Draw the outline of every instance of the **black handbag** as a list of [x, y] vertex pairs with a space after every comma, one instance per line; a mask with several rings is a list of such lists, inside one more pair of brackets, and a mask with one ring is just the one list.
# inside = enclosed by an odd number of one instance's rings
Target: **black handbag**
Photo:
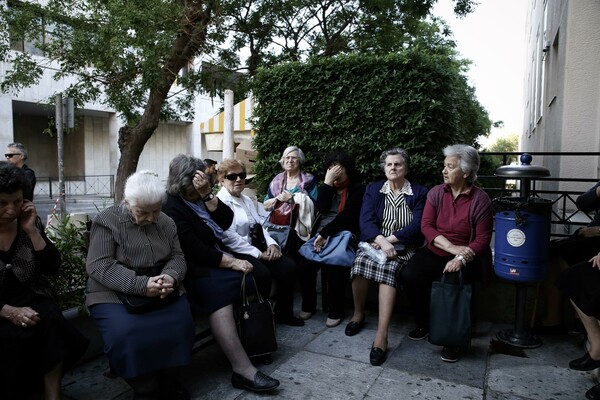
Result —
[[462, 272], [458, 271], [458, 284], [449, 283], [445, 281], [446, 273], [442, 276], [441, 281], [432, 283], [430, 310], [429, 342], [435, 345], [450, 346], [469, 347], [471, 339], [471, 308], [472, 286], [463, 284]]
[[[159, 297], [161, 296], [153, 297], [143, 296], [116, 291], [115, 293], [126, 309], [131, 314], [138, 314], [150, 312], [175, 302], [179, 296], [179, 291], [176, 289], [164, 298]], [[161, 274], [164, 265], [159, 266], [138, 268], [133, 268], [137, 276], [156, 276]]]
[[263, 299], [259, 292], [254, 277], [252, 277], [256, 291], [258, 301], [254, 302], [250, 302], [247, 295], [245, 286], [246, 274], [242, 278], [241, 288], [242, 296], [242, 305], [235, 312], [239, 338], [246, 352], [249, 357], [264, 355], [269, 354], [277, 350], [276, 329], [274, 318], [273, 308], [270, 301]]
[[263, 228], [261, 224], [255, 223], [250, 226], [250, 234], [251, 242], [252, 246], [256, 247], [261, 251], [266, 251], [268, 246], [267, 245], [266, 239], [264, 235]]

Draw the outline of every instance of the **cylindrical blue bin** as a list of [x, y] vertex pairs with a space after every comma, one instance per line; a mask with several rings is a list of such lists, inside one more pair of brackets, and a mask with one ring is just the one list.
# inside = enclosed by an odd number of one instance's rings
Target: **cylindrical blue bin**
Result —
[[552, 204], [552, 200], [537, 198], [509, 197], [495, 198], [493, 202], [495, 213], [495, 244], [494, 267], [496, 275], [507, 280], [519, 282], [538, 282], [546, 278]]

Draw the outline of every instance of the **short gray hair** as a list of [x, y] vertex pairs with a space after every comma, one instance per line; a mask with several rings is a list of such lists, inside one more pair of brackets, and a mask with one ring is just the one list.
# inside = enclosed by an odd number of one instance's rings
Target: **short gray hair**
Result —
[[299, 163], [300, 165], [304, 164], [305, 160], [305, 156], [303, 152], [299, 147], [295, 146], [288, 146], [283, 152], [282, 156], [279, 161], [280, 165], [284, 168], [284, 158], [292, 152], [297, 151], [298, 153], [300, 162]]
[[28, 157], [28, 153], [25, 147], [22, 143], [16, 142], [14, 142], [7, 145], [8, 148], [13, 148], [17, 149], [23, 156], [23, 158], [25, 161]]
[[166, 199], [166, 193], [164, 189], [164, 185], [160, 180], [158, 176], [155, 172], [148, 170], [142, 170], [129, 176], [125, 184], [124, 193], [124, 201], [128, 203], [130, 206], [147, 205], [151, 205], [164, 202]]
[[177, 196], [185, 195], [187, 190], [193, 183], [193, 178], [197, 170], [204, 171], [206, 170], [206, 163], [202, 160], [196, 157], [179, 154], [172, 159], [169, 165], [169, 175], [167, 181], [167, 191], [170, 195]]
[[399, 147], [396, 147], [383, 151], [379, 159], [380, 166], [385, 173], [385, 166], [387, 157], [393, 155], [399, 155], [403, 158], [407, 171], [408, 171], [410, 164], [410, 158], [407, 152], [403, 149]]
[[458, 157], [460, 162], [459, 166], [462, 172], [468, 174], [467, 181], [472, 184], [477, 179], [477, 175], [480, 165], [480, 157], [478, 151], [471, 146], [464, 144], [454, 144], [456, 145], [451, 145], [444, 148], [443, 153], [445, 157]]

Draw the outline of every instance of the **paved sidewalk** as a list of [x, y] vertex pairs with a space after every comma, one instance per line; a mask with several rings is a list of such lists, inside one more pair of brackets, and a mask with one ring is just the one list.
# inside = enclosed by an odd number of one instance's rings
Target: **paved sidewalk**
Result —
[[[319, 312], [303, 327], [278, 326], [279, 350], [273, 354], [273, 364], [258, 367], [282, 382], [280, 388], [268, 394], [256, 394], [233, 388], [230, 383], [231, 371], [227, 360], [215, 342], [196, 354], [190, 367], [184, 369], [183, 378], [193, 399], [250, 399], [271, 397], [281, 399], [472, 399], [517, 400], [584, 399], [585, 391], [596, 383], [594, 374], [568, 370], [568, 361], [582, 355], [582, 335], [547, 336], [541, 348], [530, 350], [504, 348], [492, 340], [498, 330], [509, 327], [482, 322], [477, 325], [478, 335], [473, 340], [472, 348], [458, 363], [448, 364], [440, 360], [440, 348], [423, 341], [410, 341], [406, 335], [413, 325], [407, 315], [394, 315], [389, 340], [389, 357], [381, 367], [370, 366], [369, 351], [376, 329], [376, 313], [370, 312], [367, 318], [368, 323], [360, 333], [352, 338], [344, 335], [347, 318], [339, 327], [325, 328], [325, 315]], [[109, 378], [104, 375], [108, 369], [106, 358], [101, 356], [79, 367], [63, 379], [63, 394], [65, 400], [106, 399], [124, 400], [131, 398], [131, 390], [121, 378]]]

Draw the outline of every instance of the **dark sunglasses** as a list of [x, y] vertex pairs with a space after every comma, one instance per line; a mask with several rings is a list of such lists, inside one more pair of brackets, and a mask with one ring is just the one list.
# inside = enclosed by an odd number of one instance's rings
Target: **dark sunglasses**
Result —
[[239, 178], [238, 177], [241, 179], [245, 179], [247, 175], [245, 172], [241, 172], [243, 173], [232, 173], [225, 175], [226, 180], [235, 181]]
[[5, 156], [7, 158], [12, 158], [14, 156], [18, 155], [22, 155], [22, 153], [6, 153]]

